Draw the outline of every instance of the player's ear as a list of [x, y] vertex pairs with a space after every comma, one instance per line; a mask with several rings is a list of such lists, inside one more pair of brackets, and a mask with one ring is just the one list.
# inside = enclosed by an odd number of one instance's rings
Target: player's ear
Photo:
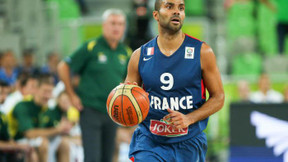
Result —
[[158, 11], [153, 11], [153, 18], [157, 21], [159, 21], [159, 15]]

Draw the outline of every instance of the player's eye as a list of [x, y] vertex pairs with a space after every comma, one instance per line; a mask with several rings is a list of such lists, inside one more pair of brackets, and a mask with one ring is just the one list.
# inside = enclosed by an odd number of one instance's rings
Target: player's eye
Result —
[[167, 5], [166, 7], [167, 9], [171, 9], [173, 7], [171, 5]]

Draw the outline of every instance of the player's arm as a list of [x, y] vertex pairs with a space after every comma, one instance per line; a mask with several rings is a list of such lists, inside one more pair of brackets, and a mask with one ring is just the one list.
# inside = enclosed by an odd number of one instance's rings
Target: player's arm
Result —
[[204, 82], [205, 85], [209, 93], [209, 98], [205, 104], [204, 104], [198, 109], [186, 115], [183, 114], [177, 111], [175, 111], [168, 109], [169, 114], [163, 118], [169, 122], [173, 122], [171, 123], [178, 128], [185, 128], [192, 124], [193, 124], [206, 118], [213, 114], [221, 109], [224, 103], [224, 92], [222, 83], [220, 75], [220, 73], [216, 64], [216, 58], [213, 51], [212, 50], [207, 44], [203, 43], [201, 50], [201, 63], [202, 75]]
[[141, 86], [142, 82], [139, 72], [138, 68], [140, 55], [140, 50], [141, 50], [139, 47], [138, 49], [134, 51], [129, 61], [127, 71], [127, 75], [125, 81], [125, 83], [129, 82], [132, 83], [136, 82], [139, 86], [140, 84]]

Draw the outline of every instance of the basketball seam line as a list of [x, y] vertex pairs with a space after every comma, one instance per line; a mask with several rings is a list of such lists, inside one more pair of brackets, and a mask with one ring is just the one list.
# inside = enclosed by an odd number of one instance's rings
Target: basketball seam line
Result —
[[123, 122], [125, 123], [125, 126], [127, 126], [126, 122], [124, 118], [124, 114], [123, 111], [124, 113], [123, 108], [123, 93], [126, 85], [125, 84], [122, 90], [121, 101], [122, 115]]

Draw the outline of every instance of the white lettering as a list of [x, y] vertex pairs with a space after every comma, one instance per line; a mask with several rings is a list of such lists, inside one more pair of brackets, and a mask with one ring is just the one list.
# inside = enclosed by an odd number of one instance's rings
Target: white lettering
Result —
[[151, 103], [150, 101], [150, 107], [152, 107], [154, 99], [154, 96], [151, 96], [151, 101], [150, 99]]
[[179, 103], [178, 105], [179, 98], [177, 97], [173, 98], [175, 97], [170, 97], [170, 109], [175, 110], [179, 110]]
[[183, 104], [183, 102], [186, 98], [184, 95], [180, 100], [179, 102], [180, 106], [182, 109], [186, 109], [186, 108]]
[[177, 97], [172, 97], [166, 98], [168, 97], [163, 97], [162, 99], [156, 96], [152, 96], [151, 94], [151, 98], [150, 107], [151, 107], [155, 109], [161, 110], [165, 110], [169, 108], [172, 110], [177, 111], [179, 111], [180, 107], [182, 109], [193, 109], [193, 97], [192, 95], [186, 96], [182, 96], [181, 98]]
[[168, 102], [166, 97], [163, 98], [162, 106], [162, 110], [165, 110], [169, 108]]
[[164, 125], [159, 125], [157, 128], [157, 132], [161, 132], [160, 133], [164, 131]]
[[187, 105], [187, 109], [192, 109], [193, 107], [193, 99], [192, 101], [193, 97], [191, 96], [187, 96], [186, 99]]
[[161, 111], [161, 107], [160, 104], [161, 106], [161, 102], [160, 98], [159, 98], [155, 96], [154, 99], [154, 108], [156, 109], [160, 109]]
[[165, 125], [165, 132], [167, 132], [171, 133], [170, 128], [172, 126], [169, 126]]
[[157, 125], [156, 123], [152, 131], [155, 131], [157, 127]]

